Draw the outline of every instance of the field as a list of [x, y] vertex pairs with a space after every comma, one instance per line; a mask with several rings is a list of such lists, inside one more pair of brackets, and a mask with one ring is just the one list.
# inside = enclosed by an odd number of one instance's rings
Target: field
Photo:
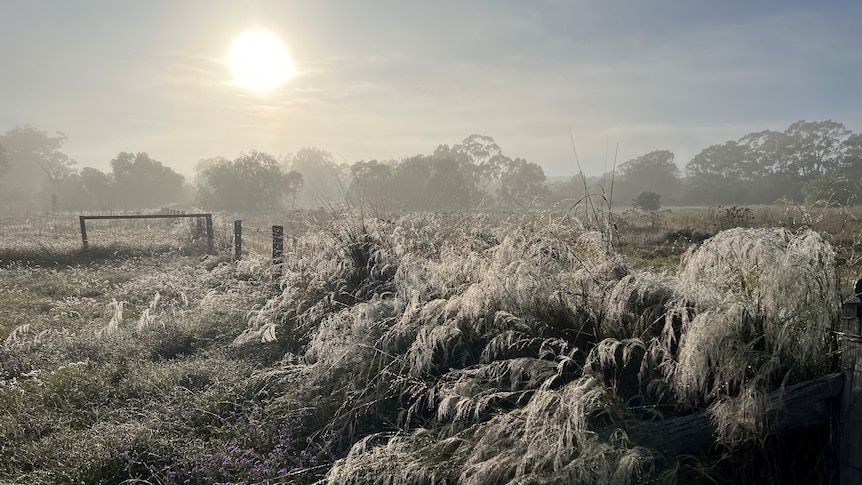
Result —
[[[246, 216], [216, 215], [216, 254], [207, 255], [191, 221], [126, 224], [107, 220], [90, 229], [91, 250], [82, 253], [76, 215], [0, 215], [0, 483], [505, 483], [834, 483], [830, 429], [814, 429], [789, 439], [772, 436], [762, 418], [776, 403], [765, 398], [773, 390], [840, 370], [836, 341], [841, 300], [851, 297], [856, 277], [862, 276], [862, 212], [858, 209], [775, 207], [676, 208], [656, 213], [628, 211], [613, 215], [583, 207], [561, 213], [404, 213], [368, 215], [322, 211]], [[720, 430], [717, 447], [695, 453], [655, 447], [630, 424], [706, 412]], [[266, 227], [286, 226], [284, 275], [277, 278], [268, 256]], [[232, 222], [242, 218], [248, 245], [241, 261], [230, 260]]]

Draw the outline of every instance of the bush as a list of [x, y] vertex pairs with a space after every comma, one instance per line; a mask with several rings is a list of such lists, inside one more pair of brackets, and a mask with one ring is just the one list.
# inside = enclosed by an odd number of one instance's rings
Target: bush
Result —
[[637, 198], [633, 200], [633, 205], [635, 208], [647, 211], [657, 211], [661, 206], [660, 199], [660, 195], [654, 192], [648, 191], [643, 191]]

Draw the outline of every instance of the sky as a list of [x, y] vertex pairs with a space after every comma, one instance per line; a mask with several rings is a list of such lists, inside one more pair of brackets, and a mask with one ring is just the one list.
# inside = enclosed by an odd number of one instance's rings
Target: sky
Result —
[[[455, 145], [472, 133], [493, 136], [505, 154], [541, 164], [550, 177], [573, 175], [580, 166], [587, 175], [598, 175], [620, 163], [656, 149], [672, 150], [681, 168], [703, 148], [764, 129], [783, 130], [795, 121], [834, 119], [854, 132], [862, 132], [862, 2], [607, 0], [603, 1], [517, 0], [362, 1], [149, 0], [139, 1], [0, 0], [0, 132], [25, 124], [68, 137], [63, 151], [83, 165], [105, 170], [119, 152], [145, 152], [189, 177], [198, 160], [216, 156], [234, 157], [252, 149], [284, 156], [308, 145], [332, 152], [338, 162], [397, 159], [431, 152], [440, 144]], [[274, 91], [255, 92], [238, 84], [229, 68], [228, 53], [234, 40], [249, 30], [266, 30], [282, 39], [298, 73]]]

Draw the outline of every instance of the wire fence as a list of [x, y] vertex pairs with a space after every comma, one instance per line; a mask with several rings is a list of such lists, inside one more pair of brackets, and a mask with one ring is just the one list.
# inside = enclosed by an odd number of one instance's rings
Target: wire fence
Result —
[[271, 226], [266, 228], [262, 227], [244, 225], [242, 236], [243, 240], [243, 247], [250, 252], [266, 256], [271, 255], [273, 247], [273, 231]]
[[[289, 245], [307, 231], [331, 226], [334, 215], [326, 211], [290, 211], [239, 216], [225, 213], [212, 213], [210, 241], [199, 219], [192, 217], [181, 219], [151, 219], [142, 216], [171, 213], [164, 210], [132, 212], [6, 212], [0, 211], [0, 265], [16, 261], [40, 261], [49, 262], [58, 255], [64, 255], [65, 260], [73, 262], [75, 255], [87, 249], [109, 256], [113, 251], [139, 253], [172, 250], [184, 253], [207, 252], [223, 256], [233, 255], [236, 260], [235, 222], [243, 217], [242, 245], [239, 257], [244, 253], [271, 257], [273, 253], [273, 226], [283, 226], [285, 233], [276, 239]], [[105, 216], [133, 216], [142, 218], [115, 219]], [[85, 234], [82, 234], [81, 216], [86, 219]]]
[[[0, 213], [0, 262], [67, 253], [80, 252], [84, 247], [79, 213], [49, 212], [45, 213]], [[86, 224], [86, 237], [89, 248], [100, 250], [112, 249], [117, 250], [152, 251], [177, 250], [187, 252], [199, 246], [206, 248], [206, 235], [201, 235], [199, 225], [194, 218], [186, 219], [87, 219]], [[91, 213], [86, 216], [115, 216], [120, 214]]]

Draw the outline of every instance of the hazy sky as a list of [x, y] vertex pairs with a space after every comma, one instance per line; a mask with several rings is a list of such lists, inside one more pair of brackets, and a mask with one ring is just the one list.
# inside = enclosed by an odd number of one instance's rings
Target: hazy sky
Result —
[[[473, 133], [493, 136], [506, 154], [542, 164], [549, 177], [576, 172], [568, 130], [571, 125], [584, 171], [599, 175], [605, 163], [606, 146], [620, 143], [620, 162], [655, 149], [671, 149], [681, 167], [704, 147], [762, 129], [782, 130], [796, 120], [839, 120], [856, 133], [862, 130], [862, 2], [740, 1], [514, 1], [216, 1], [212, 0], [84, 1], [0, 1], [0, 133], [22, 123], [69, 136], [64, 150], [82, 165], [104, 169], [119, 151], [142, 151], [187, 175], [199, 159], [221, 155], [231, 158], [250, 148], [282, 155], [310, 145], [333, 152], [339, 161], [387, 159], [432, 152], [439, 143], [454, 144]], [[276, 91], [260, 94], [238, 87], [226, 62], [232, 41], [250, 29], [266, 29], [283, 39], [299, 74]]]

